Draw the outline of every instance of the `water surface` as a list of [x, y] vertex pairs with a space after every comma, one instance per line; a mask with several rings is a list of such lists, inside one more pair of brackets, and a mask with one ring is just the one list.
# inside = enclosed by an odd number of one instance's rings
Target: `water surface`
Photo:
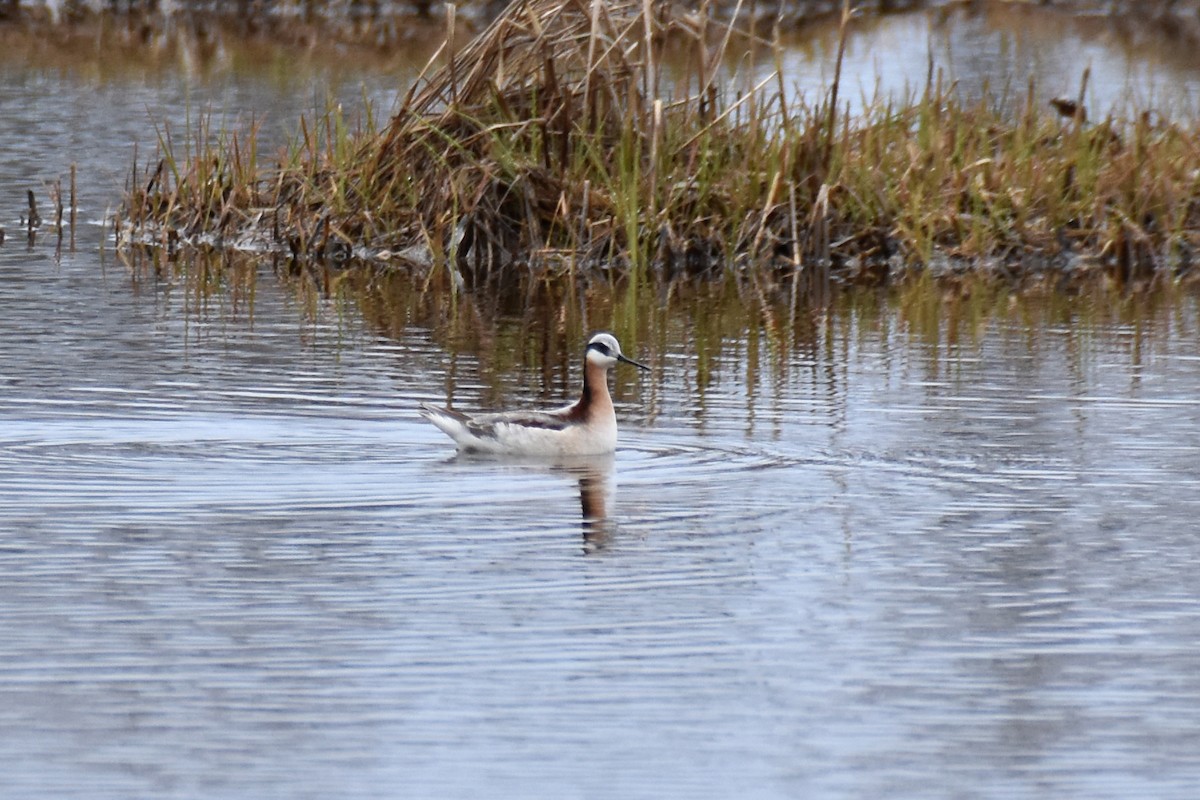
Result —
[[[1181, 41], [1167, 40], [1144, 27], [1144, 21], [1126, 16], [1071, 16], [1032, 4], [1002, 3], [958, 4], [930, 13], [913, 12], [855, 18], [843, 57], [840, 100], [855, 116], [877, 102], [919, 96], [930, 80], [955, 89], [969, 103], [986, 97], [1019, 110], [1032, 89], [1034, 101], [1043, 107], [1052, 98], [1078, 99], [1080, 91], [1091, 119], [1099, 119], [1111, 114], [1128, 120], [1148, 111], [1162, 117], [1193, 121], [1200, 110], [1200, 61], [1194, 48]], [[809, 26], [790, 39], [780, 65], [786, 86], [811, 103], [824, 97], [837, 71], [838, 27], [836, 20]], [[767, 53], [757, 72], [759, 79], [777, 66]]]

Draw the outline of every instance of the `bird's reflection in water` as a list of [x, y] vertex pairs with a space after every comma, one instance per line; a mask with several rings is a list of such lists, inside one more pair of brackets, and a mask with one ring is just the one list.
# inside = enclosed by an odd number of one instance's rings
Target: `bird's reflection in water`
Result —
[[577, 481], [580, 495], [581, 525], [585, 554], [597, 552], [605, 548], [612, 540], [616, 525], [610, 514], [614, 493], [614, 454], [583, 456], [559, 456], [552, 459], [544, 459], [532, 457], [518, 457], [460, 452], [454, 455], [451, 462], [478, 461], [501, 462], [543, 472], [548, 472]]
[[609, 515], [613, 494], [614, 455], [608, 454], [593, 456], [578, 456], [558, 459], [555, 463], [555, 468], [576, 478], [579, 487], [581, 511], [581, 526], [585, 553], [591, 553], [604, 549], [610, 542], [615, 531], [615, 523]]

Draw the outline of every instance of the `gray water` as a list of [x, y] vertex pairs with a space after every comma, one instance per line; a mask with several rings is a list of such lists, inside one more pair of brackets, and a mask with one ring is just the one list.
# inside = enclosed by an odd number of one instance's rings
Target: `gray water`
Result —
[[[1044, 107], [1051, 98], [1082, 98], [1092, 120], [1112, 114], [1132, 119], [1147, 111], [1168, 118], [1195, 119], [1200, 112], [1200, 75], [1195, 48], [1184, 38], [1161, 37], [1151, 21], [1134, 19], [1111, 20], [1102, 16], [1067, 16], [1032, 3], [983, 3], [959, 4], [939, 12], [857, 17], [844, 53], [840, 99], [855, 116], [880, 100], [919, 96], [931, 78], [970, 101], [986, 97], [1020, 109], [1032, 87], [1035, 102]], [[824, 96], [837, 71], [838, 27], [836, 19], [805, 30], [782, 60], [785, 85], [812, 103]], [[768, 53], [756, 73], [758, 81], [776, 66]], [[1083, 86], [1085, 69], [1090, 76]]]
[[[100, 82], [39, 67], [8, 67], [0, 84], [0, 183], [10, 190], [0, 262], [0, 717], [0, 796], [28, 798], [239, 797], [1193, 797], [1200, 777], [1200, 306], [1194, 296], [1108, 298], [1115, 311], [1082, 300], [1023, 300], [978, 314], [925, 311], [896, 299], [844, 304], [774, 334], [756, 316], [694, 302], [630, 323], [598, 302], [588, 325], [617, 327], [626, 349], [655, 371], [615, 377], [622, 441], [615, 457], [561, 464], [455, 457], [449, 441], [414, 414], [418, 401], [451, 399], [461, 408], [557, 404], [577, 387], [579, 341], [566, 341], [555, 318], [393, 313], [383, 322], [349, 294], [317, 295], [260, 264], [207, 293], [181, 272], [130, 270], [102, 245], [133, 141], [152, 146], [157, 115], [182, 117], [185, 98], [209, 97], [283, 128], [331, 76], [306, 76], [301, 86], [226, 75]], [[17, 221], [26, 188], [63, 175], [79, 162], [82, 212], [74, 253], [47, 232], [27, 247]], [[386, 80], [362, 76], [383, 97]]]

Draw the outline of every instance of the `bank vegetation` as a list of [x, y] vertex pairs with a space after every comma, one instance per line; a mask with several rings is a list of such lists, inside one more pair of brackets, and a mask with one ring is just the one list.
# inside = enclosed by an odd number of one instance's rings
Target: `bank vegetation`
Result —
[[733, 277], [765, 286], [814, 287], [984, 273], [1012, 280], [1072, 284], [1099, 276], [1124, 282], [1190, 279], [1200, 239], [1200, 130], [1147, 113], [1135, 119], [1089, 119], [1085, 105], [1087, 72], [1081, 72], [1079, 95], [1045, 107], [1033, 86], [999, 87], [983, 102], [967, 102], [937, 73], [909, 99], [881, 98], [855, 117], [848, 114], [837, 76], [820, 97], [798, 97], [788, 86], [778, 28], [740, 28], [718, 21], [705, 5], [691, 12], [648, 0], [517, 0], [462, 48], [451, 9], [445, 44], [387, 121], [349, 120], [333, 107], [321, 119], [300, 121], [299, 133], [283, 154], [263, 156], [254, 131], [163, 130], [159, 153], [134, 165], [116, 226], [122, 245], [175, 251], [193, 246], [269, 251], [299, 263], [414, 270], [449, 286], [481, 288], [518, 281], [708, 278]]

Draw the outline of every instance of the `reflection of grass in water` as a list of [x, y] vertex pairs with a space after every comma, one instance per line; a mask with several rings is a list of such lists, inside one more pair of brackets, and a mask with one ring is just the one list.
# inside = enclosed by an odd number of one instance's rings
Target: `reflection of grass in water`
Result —
[[863, 352], [881, 352], [922, 369], [924, 379], [953, 379], [959, 359], [977, 358], [985, 341], [997, 335], [1026, 346], [1031, 356], [1065, 349], [1073, 368], [1084, 369], [1098, 339], [1139, 363], [1172, 338], [1196, 335], [1197, 299], [1184, 287], [1168, 283], [1133, 293], [1123, 286], [1093, 281], [1076, 292], [1016, 290], [1009, 281], [976, 274], [950, 281], [924, 276], [891, 288], [834, 290], [825, 306], [792, 306], [787, 295], [765, 298], [747, 283], [730, 280], [696, 281], [682, 277], [664, 287], [633, 292], [626, 282], [593, 283], [582, 289], [565, 282], [530, 281], [512, 291], [458, 292], [406, 270], [344, 269], [276, 257], [273, 272], [259, 258], [229, 252], [193, 252], [168, 260], [154, 250], [129, 260], [137, 289], [153, 289], [171, 309], [199, 322], [192, 336], [220, 336], [225, 318], [253, 321], [258, 279], [278, 281], [292, 297], [301, 324], [296, 327], [298, 344], [313, 330], [338, 322], [352, 343], [363, 329], [388, 339], [427, 338], [447, 353], [447, 392], [459, 378], [456, 355], [472, 355], [471, 384], [482, 381], [477, 402], [496, 409], [508, 405], [514, 375], [533, 383], [523, 388], [547, 407], [572, 396], [577, 386], [582, 343], [593, 330], [612, 329], [631, 353], [653, 365], [657, 374], [648, 380], [618, 371], [613, 378], [616, 397], [638, 401], [639, 413], [656, 414], [663, 386], [681, 387], [690, 400], [703, 404], [711, 387], [731, 380], [744, 384], [753, 396], [771, 397], [800, 381], [842, 391], [848, 360]]
[[[185, 144], [164, 134], [155, 167], [131, 180], [123, 215], [134, 239], [163, 241], [259, 242], [301, 261], [343, 261], [353, 256], [416, 268], [430, 286], [487, 287], [491, 292], [545, 284], [622, 281], [624, 308], [613, 318], [629, 326], [642, 312], [641, 295], [680, 275], [730, 279], [767, 309], [781, 293], [795, 300], [824, 292], [828, 278], [871, 284], [910, 274], [950, 276], [974, 270], [1067, 288], [1079, 278], [1105, 272], [1124, 280], [1188, 275], [1200, 230], [1200, 138], [1196, 131], [1146, 116], [1127, 124], [1055, 118], [1031, 99], [965, 105], [937, 79], [912, 103], [877, 102], [861, 122], [839, 117], [836, 79], [825, 102], [810, 106], [789, 99], [778, 75], [755, 86], [716, 86], [716, 66], [738, 40], [705, 17], [645, 17], [642, 2], [554, 3], [530, 0], [512, 5], [494, 26], [460, 51], [443, 52], [441, 70], [418, 84], [386, 127], [351, 126], [336, 107], [316, 123], [302, 119], [296, 139], [277, 164], [266, 166], [256, 152], [254, 131], [213, 136], [203, 121]], [[677, 59], [665, 74], [663, 40]]]

